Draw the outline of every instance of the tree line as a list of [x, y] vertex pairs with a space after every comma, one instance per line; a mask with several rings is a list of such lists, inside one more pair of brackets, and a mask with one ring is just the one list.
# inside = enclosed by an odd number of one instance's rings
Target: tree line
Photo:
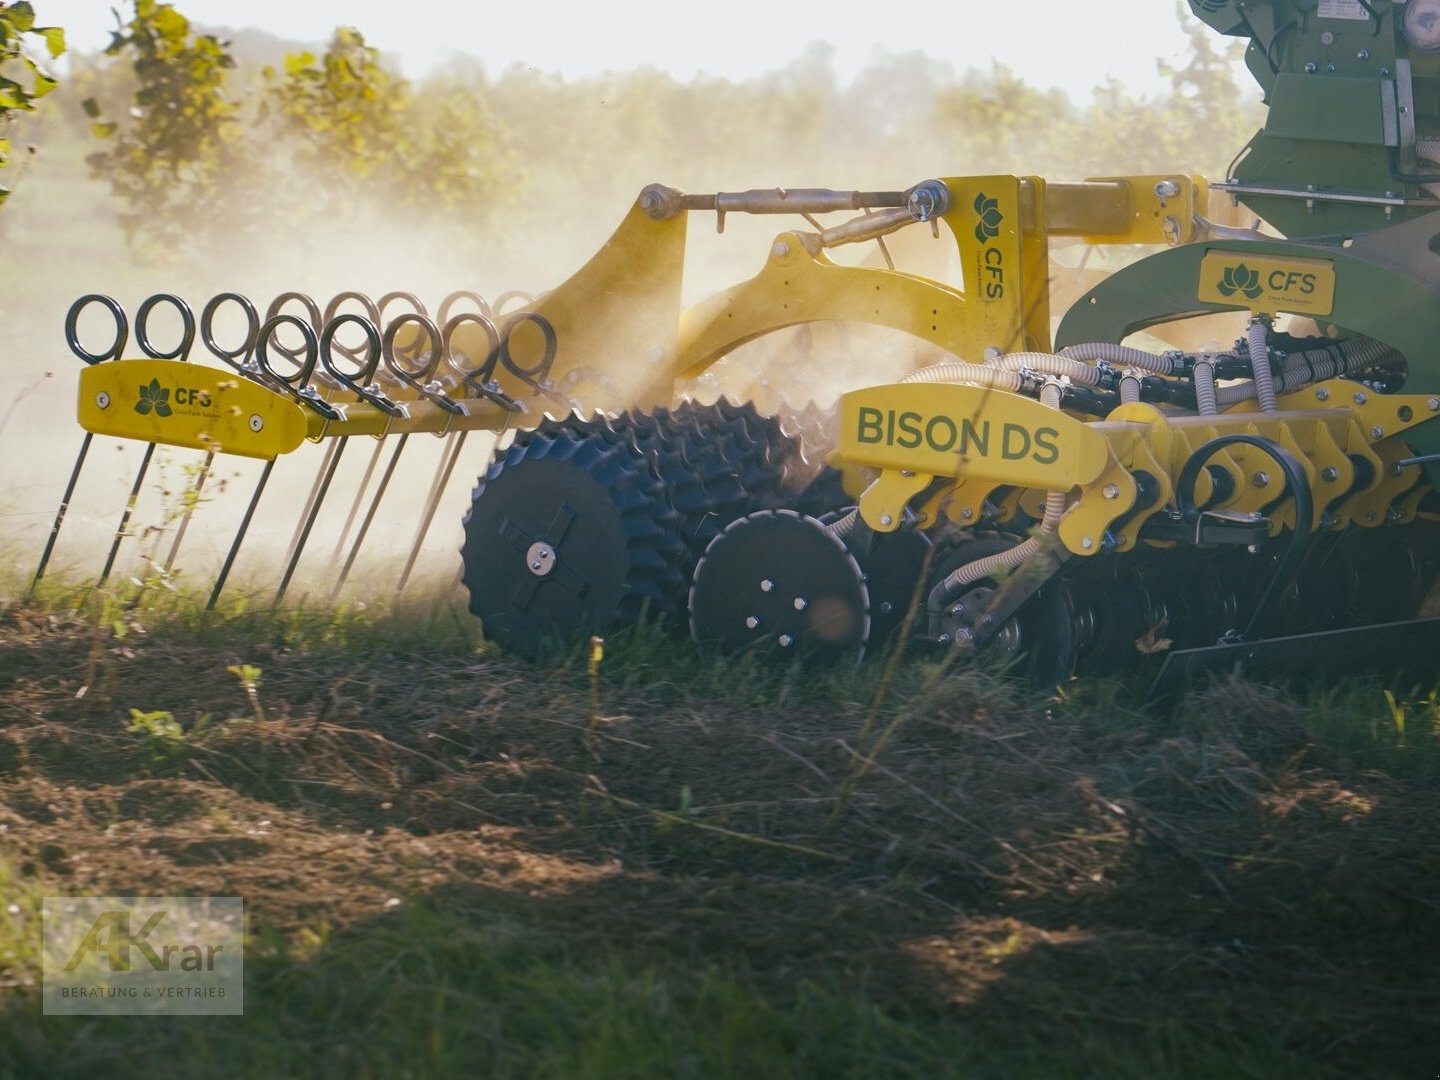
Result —
[[[464, 57], [416, 81], [403, 78], [355, 28], [338, 27], [321, 52], [249, 34], [227, 40], [193, 25], [177, 3], [129, 0], [102, 56], [71, 56], [71, 75], [44, 112], [44, 131], [89, 142], [88, 167], [107, 186], [136, 256], [149, 260], [182, 259], [238, 235], [381, 216], [421, 235], [444, 229], [451, 240], [503, 236], [577, 227], [602, 207], [612, 222], [646, 182], [658, 181], [693, 191], [770, 186], [903, 187], [932, 175], [1019, 172], [1066, 178], [1127, 172], [1191, 171], [1220, 174], [1257, 125], [1260, 107], [1231, 77], [1232, 48], [1187, 16], [1188, 62], [1161, 69], [1167, 91], [1140, 97], [1114, 81], [1098, 86], [1091, 102], [1077, 105], [1060, 92], [1033, 88], [1002, 65], [964, 73], [920, 53], [879, 56], [847, 86], [837, 80], [828, 47], [817, 43], [787, 68], [745, 82], [702, 76], [686, 83], [650, 68], [571, 81], [520, 66], [496, 74]], [[39, 27], [30, 3], [0, 3], [0, 128], [56, 87], [43, 63], [64, 51], [63, 30]], [[3, 77], [17, 61], [32, 78]], [[0, 140], [0, 169], [10, 146]]]

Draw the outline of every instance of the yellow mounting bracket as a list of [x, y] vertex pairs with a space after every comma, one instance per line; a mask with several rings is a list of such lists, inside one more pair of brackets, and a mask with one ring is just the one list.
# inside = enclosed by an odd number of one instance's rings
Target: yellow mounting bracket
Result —
[[111, 361], [89, 366], [80, 373], [77, 415], [81, 427], [92, 433], [267, 459], [296, 449], [307, 435], [308, 414], [300, 405], [233, 372], [185, 362], [147, 359]]

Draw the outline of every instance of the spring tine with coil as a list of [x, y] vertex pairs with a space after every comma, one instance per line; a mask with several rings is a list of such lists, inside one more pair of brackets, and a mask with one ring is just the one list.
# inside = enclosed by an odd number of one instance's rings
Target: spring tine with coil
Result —
[[[210, 299], [202, 311], [200, 326], [201, 341], [213, 355], [243, 373], [254, 348], [260, 325], [258, 314], [252, 302], [242, 295], [235, 293], [222, 293]], [[164, 574], [168, 575], [172, 570], [206, 482], [212, 469], [216, 451], [212, 449], [207, 452], [187, 497], [185, 509], [163, 567]], [[223, 349], [215, 340], [213, 323], [216, 311], [224, 304], [232, 302], [240, 307], [246, 319], [245, 335], [239, 348], [232, 350]]]
[[443, 459], [443, 467], [438, 470], [427, 498], [424, 510], [402, 573], [393, 593], [399, 597], [407, 584], [441, 498], [446, 488], [469, 432], [463, 430], [451, 434], [448, 441], [447, 454]]
[[[135, 338], [143, 353], [151, 359], [187, 361], [196, 333], [196, 324], [192, 310], [184, 300], [172, 294], [159, 293], [147, 298], [137, 311], [134, 322]], [[109, 579], [125, 536], [157, 444], [147, 443], [128, 498], [96, 587], [102, 589]], [[182, 320], [181, 339], [174, 349], [167, 351], [159, 350], [149, 341], [147, 329], [149, 315], [160, 303], [167, 303], [176, 308]], [[157, 403], [154, 408], [169, 408]]]
[[[76, 300], [67, 312], [65, 330], [67, 344], [74, 355], [88, 365], [119, 360], [128, 341], [129, 324], [123, 308], [113, 298], [98, 294], [88, 294]], [[39, 562], [27, 592], [27, 599], [32, 597], [47, 568], [94, 437], [93, 433], [87, 431], [84, 436]], [[110, 348], [103, 353], [89, 353], [79, 341], [79, 318], [82, 311], [93, 303], [98, 303], [109, 311], [115, 323], [115, 335]]]
[[[339, 560], [345, 546], [383, 450], [387, 434], [383, 433], [376, 437], [376, 443], [341, 530], [332, 557], [332, 561]], [[425, 305], [412, 294], [398, 291], [385, 294], [376, 302], [370, 305], [374, 312], [372, 320], [378, 328], [384, 325], [384, 314], [387, 308], [397, 302], [408, 303], [417, 314], [426, 315]], [[337, 595], [358, 552], [358, 540], [356, 547], [342, 568], [331, 595]], [[373, 500], [360, 536], [361, 541], [385, 488], [383, 483]], [[387, 468], [387, 475], [395, 469], [393, 460]], [[401, 447], [405, 441], [402, 436]]]

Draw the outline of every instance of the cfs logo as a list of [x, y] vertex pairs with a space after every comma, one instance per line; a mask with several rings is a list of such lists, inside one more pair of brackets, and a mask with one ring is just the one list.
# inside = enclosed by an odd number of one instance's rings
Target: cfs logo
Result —
[[[133, 410], [142, 415], [154, 414], [162, 418], [171, 416], [174, 411], [171, 401], [171, 389], [160, 384], [158, 378], [153, 378], [150, 382], [139, 387], [139, 394]], [[212, 402], [207, 390], [188, 387], [177, 387], [174, 391], [174, 406], [208, 408]]]
[[999, 247], [990, 245], [989, 241], [998, 238], [1005, 214], [1000, 210], [998, 200], [981, 192], [976, 195], [973, 205], [977, 218], [974, 234], [981, 245], [980, 264], [978, 268], [981, 292], [986, 300], [999, 300], [1004, 296], [1005, 286], [1004, 251]]
[[1294, 257], [1278, 258], [1257, 253], [1241, 255], [1238, 251], [1209, 251], [1203, 258], [1199, 282], [1198, 299], [1231, 306], [1242, 302], [1259, 311], [1273, 314], [1283, 311], [1302, 314], [1326, 315], [1332, 312], [1336, 285], [1336, 274], [1333, 264], [1324, 260]]
[[1261, 273], [1242, 262], [1224, 268], [1220, 281], [1215, 286], [1217, 292], [1228, 297], [1240, 292], [1248, 299], [1256, 299], [1267, 290], [1273, 294], [1285, 295], [1294, 292], [1304, 295], [1311, 295], [1316, 291], [1317, 277], [1316, 273], [1280, 267], [1273, 268], [1265, 276], [1264, 285], [1261, 284]]

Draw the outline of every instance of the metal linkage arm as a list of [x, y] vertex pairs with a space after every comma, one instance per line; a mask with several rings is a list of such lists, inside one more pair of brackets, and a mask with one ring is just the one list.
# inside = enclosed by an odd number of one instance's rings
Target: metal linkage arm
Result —
[[687, 194], [659, 184], [651, 184], [640, 194], [640, 206], [655, 220], [664, 220], [690, 210], [714, 210], [723, 222], [725, 213], [772, 214], [815, 214], [870, 209], [906, 209], [914, 221], [927, 221], [948, 209], [950, 201], [949, 190], [941, 180], [927, 180], [905, 191], [871, 192], [810, 188], [777, 188], [707, 194]]

